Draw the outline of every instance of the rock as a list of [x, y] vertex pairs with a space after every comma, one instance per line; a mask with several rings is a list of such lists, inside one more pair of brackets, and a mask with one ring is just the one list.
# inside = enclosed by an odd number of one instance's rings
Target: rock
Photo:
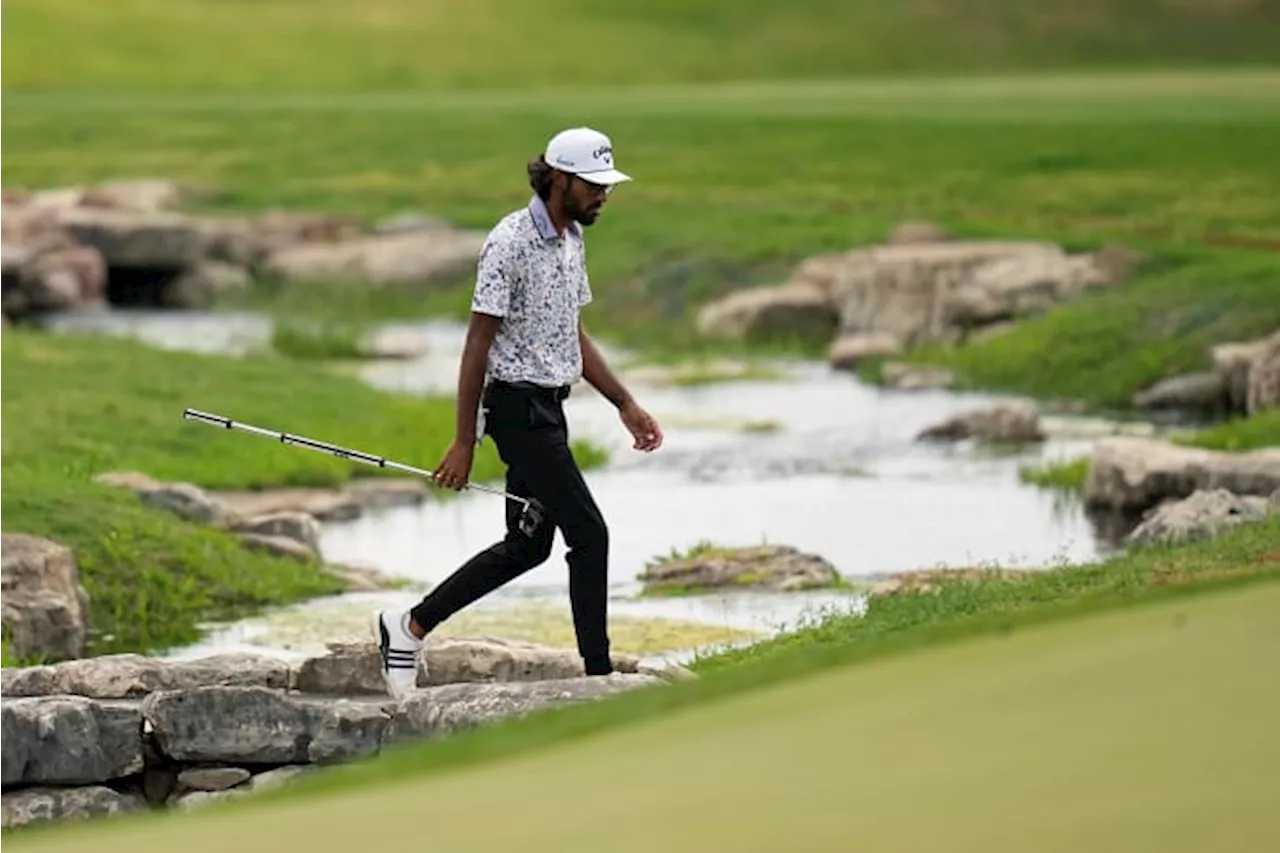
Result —
[[833, 565], [817, 555], [807, 554], [789, 546], [756, 546], [743, 548], [704, 548], [690, 556], [651, 563], [637, 577], [645, 586], [645, 592], [657, 592], [708, 589], [728, 587], [757, 587], [781, 592], [830, 587], [840, 582], [840, 575]]
[[162, 483], [152, 486], [144, 486], [134, 489], [144, 505], [170, 512], [186, 520], [222, 528], [232, 528], [239, 520], [236, 514], [200, 487], [187, 483]]
[[418, 505], [427, 498], [428, 487], [425, 481], [417, 478], [396, 478], [379, 476], [354, 478], [343, 486], [342, 493], [356, 501], [363, 509]]
[[1280, 330], [1269, 336], [1249, 341], [1220, 344], [1211, 348], [1210, 353], [1214, 371], [1220, 375], [1224, 386], [1230, 411], [1241, 414], [1247, 414], [1250, 382], [1250, 372], [1255, 362], [1263, 360], [1272, 347], [1280, 346]]
[[141, 718], [136, 708], [109, 704], [80, 696], [48, 696], [6, 699], [0, 707], [3, 735], [3, 785], [82, 785], [108, 781], [143, 770]]
[[216, 500], [240, 517], [250, 517], [289, 511], [302, 512], [312, 516], [322, 522], [329, 521], [350, 520], [360, 516], [364, 508], [359, 496], [345, 491], [314, 488], [285, 488], [262, 491], [222, 491], [212, 493]]
[[949, 234], [935, 223], [924, 221], [908, 221], [900, 224], [891, 232], [886, 241], [887, 245], [916, 245], [943, 242], [950, 239]]
[[1248, 414], [1252, 415], [1280, 405], [1280, 332], [1270, 338], [1266, 347], [1250, 366], [1246, 407]]
[[66, 660], [80, 657], [84, 651], [90, 624], [89, 597], [80, 582], [76, 559], [70, 548], [51, 540], [20, 533], [3, 533], [1, 548], [3, 553], [0, 574], [0, 589], [2, 593], [3, 628], [15, 655], [22, 657], [42, 657], [49, 660]]
[[[497, 682], [550, 680], [579, 677], [585, 674], [582, 661], [576, 650], [549, 647], [544, 645], [493, 637], [459, 638], [432, 636], [423, 646], [415, 686], [425, 687], [464, 682]], [[294, 667], [293, 688], [303, 693], [338, 695], [386, 695], [379, 669], [379, 655], [376, 644], [370, 643], [328, 643], [326, 655], [308, 658]], [[617, 672], [633, 674], [640, 669], [640, 659], [633, 655], [615, 652], [611, 657]]]
[[179, 690], [202, 686], [256, 686], [280, 689], [287, 688], [290, 682], [290, 669], [287, 663], [269, 656], [227, 652], [187, 661], [164, 661], [135, 654], [107, 655], [64, 662], [53, 665], [4, 669], [4, 696], [25, 696], [74, 695], [100, 699], [140, 698], [158, 690]]
[[261, 551], [280, 557], [293, 559], [307, 563], [317, 562], [319, 557], [318, 553], [305, 544], [291, 537], [247, 532], [240, 532], [238, 536], [242, 544], [249, 549]]
[[251, 285], [251, 274], [242, 266], [216, 260], [205, 260], [183, 271], [164, 289], [163, 304], [171, 308], [194, 309], [210, 307], [216, 299], [228, 293], [243, 291]]
[[1215, 537], [1224, 530], [1239, 524], [1260, 521], [1266, 518], [1270, 511], [1269, 501], [1264, 497], [1236, 495], [1224, 489], [1198, 490], [1184, 499], [1167, 501], [1155, 507], [1128, 536], [1127, 541], [1134, 544], [1157, 543], [1178, 544], [1196, 540]]
[[230, 789], [232, 790], [208, 791], [192, 791], [179, 795], [173, 799], [173, 805], [180, 810], [186, 812], [219, 802], [243, 797], [252, 792], [247, 789]]
[[1089, 256], [1070, 256], [1055, 246], [1014, 252], [975, 266], [954, 288], [950, 294], [943, 294], [946, 306], [946, 321], [953, 325], [966, 328], [1042, 314], [1057, 304], [1073, 299], [1089, 288], [1108, 283], [1095, 271]]
[[263, 772], [254, 775], [249, 783], [249, 790], [255, 792], [273, 790], [283, 786], [292, 779], [309, 770], [305, 765], [288, 765]]
[[233, 788], [249, 780], [252, 775], [248, 770], [237, 767], [200, 767], [183, 770], [178, 774], [177, 781], [180, 788], [193, 791], [215, 792]]
[[905, 390], [947, 389], [955, 386], [956, 378], [952, 371], [942, 368], [914, 365], [898, 362], [886, 362], [881, 369], [882, 380], [887, 387]]
[[475, 728], [507, 718], [519, 717], [541, 710], [600, 699], [637, 689], [667, 684], [661, 679], [649, 675], [615, 673], [610, 675], [526, 682], [464, 683], [449, 684], [417, 690], [399, 703], [396, 715], [387, 729], [384, 740], [387, 744], [407, 739], [433, 736]]
[[802, 284], [742, 289], [702, 307], [697, 318], [698, 331], [704, 336], [756, 341], [782, 337], [825, 340], [833, 334], [837, 325], [837, 315], [826, 295], [818, 288]]
[[1163, 441], [1138, 437], [1118, 436], [1099, 440], [1095, 445], [1084, 488], [1084, 500], [1088, 506], [1127, 512], [1142, 512], [1170, 498], [1183, 499], [1200, 490], [1224, 489], [1237, 495], [1268, 495], [1280, 486], [1280, 447], [1244, 452], [1229, 452], [1179, 446]]
[[321, 567], [325, 573], [340, 581], [351, 591], [372, 591], [398, 587], [399, 583], [375, 567], [361, 564], [344, 563], [326, 563]]
[[138, 492], [160, 488], [164, 485], [143, 473], [134, 471], [112, 471], [95, 475], [92, 481], [96, 484], [120, 488], [126, 488]]
[[79, 204], [83, 206], [113, 208], [135, 212], [150, 213], [173, 210], [197, 193], [195, 189], [169, 180], [147, 179], [134, 179], [108, 182], [81, 192]]
[[359, 236], [333, 243], [306, 243], [289, 246], [271, 252], [264, 264], [264, 275], [287, 282], [328, 281], [366, 282], [378, 286], [393, 284], [433, 285], [453, 282], [473, 271], [479, 251], [484, 244], [484, 232], [431, 229], [433, 230]]
[[78, 242], [96, 248], [110, 267], [125, 267], [179, 270], [194, 266], [203, 258], [206, 248], [205, 236], [195, 221], [182, 214], [170, 212], [139, 212], [116, 208], [76, 207], [59, 212], [58, 221]]
[[1042, 441], [1045, 437], [1040, 425], [1038, 411], [1033, 403], [1022, 401], [1012, 401], [964, 413], [921, 431], [917, 436], [917, 440], [930, 441], [958, 441], [972, 438], [981, 441], [1000, 443], [1021, 443]]
[[280, 511], [251, 517], [237, 524], [235, 528], [236, 532], [260, 534], [267, 536], [288, 538], [304, 546], [314, 554], [320, 551], [321, 524], [312, 516], [306, 513], [297, 511]]
[[1132, 404], [1139, 409], [1155, 410], [1170, 409], [1212, 413], [1226, 411], [1229, 405], [1229, 398], [1223, 375], [1215, 371], [1208, 371], [1177, 376], [1162, 380], [1149, 387], [1138, 392], [1132, 397]]
[[138, 795], [119, 793], [107, 787], [95, 785], [91, 786], [63, 788], [39, 787], [4, 793], [0, 808], [3, 818], [0, 824], [6, 829], [48, 822], [72, 820], [113, 815], [140, 810], [147, 807], [145, 799]]
[[891, 334], [874, 332], [843, 335], [834, 340], [828, 351], [828, 361], [831, 366], [837, 369], [847, 370], [854, 369], [860, 361], [870, 356], [880, 356], [896, 354], [902, 351], [902, 343]]
[[440, 217], [412, 211], [408, 211], [386, 217], [375, 222], [371, 230], [376, 234], [396, 234], [447, 229], [451, 226], [448, 221]]
[[[199, 687], [175, 691], [157, 691], [143, 700], [142, 715], [150, 725], [159, 750], [171, 760], [195, 762], [256, 763], [330, 763], [376, 754], [390, 714], [378, 703], [348, 700], [320, 700], [294, 696], [262, 687]], [[220, 724], [225, 720], [235, 720], [235, 726]]]
[[867, 593], [872, 598], [898, 595], [906, 593], [922, 593], [935, 594], [941, 590], [941, 585], [950, 582], [976, 583], [988, 580], [1022, 580], [1033, 573], [1029, 571], [1004, 569], [973, 568], [955, 569], [921, 570], [893, 574], [876, 582]]
[[81, 306], [101, 305], [104, 301], [107, 273], [106, 263], [101, 253], [91, 246], [69, 245], [38, 253], [23, 265], [18, 276], [18, 284], [26, 293], [27, 306], [34, 311], [56, 311]]

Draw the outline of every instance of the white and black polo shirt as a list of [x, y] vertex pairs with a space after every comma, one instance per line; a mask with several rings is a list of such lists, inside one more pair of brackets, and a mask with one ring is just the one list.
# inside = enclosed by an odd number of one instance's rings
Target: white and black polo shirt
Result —
[[535, 195], [527, 207], [509, 213], [492, 229], [480, 253], [472, 311], [503, 317], [489, 352], [485, 381], [529, 382], [548, 387], [571, 385], [582, 376], [582, 358], [578, 335], [579, 310], [593, 299], [586, 270], [584, 236], [578, 223], [571, 223], [563, 235], [558, 235], [543, 201]]

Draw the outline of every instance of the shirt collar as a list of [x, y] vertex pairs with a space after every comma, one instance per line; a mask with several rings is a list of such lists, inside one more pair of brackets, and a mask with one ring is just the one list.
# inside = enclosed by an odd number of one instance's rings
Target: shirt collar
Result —
[[[529, 204], [529, 210], [536, 228], [541, 236], [545, 239], [556, 239], [558, 235], [547, 208], [543, 200], [535, 194]], [[581, 226], [576, 222], [570, 222], [566, 230], [576, 236], [581, 237]]]

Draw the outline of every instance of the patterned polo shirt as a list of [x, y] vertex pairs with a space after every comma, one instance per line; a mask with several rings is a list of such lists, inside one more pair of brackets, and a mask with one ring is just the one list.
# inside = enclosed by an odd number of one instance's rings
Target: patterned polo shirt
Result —
[[593, 299], [586, 270], [584, 234], [578, 223], [571, 223], [562, 235], [557, 234], [544, 202], [535, 195], [527, 206], [507, 214], [490, 232], [480, 253], [472, 311], [504, 318], [489, 349], [486, 380], [524, 381], [546, 386], [571, 385], [582, 376], [582, 358], [578, 334], [579, 310]]

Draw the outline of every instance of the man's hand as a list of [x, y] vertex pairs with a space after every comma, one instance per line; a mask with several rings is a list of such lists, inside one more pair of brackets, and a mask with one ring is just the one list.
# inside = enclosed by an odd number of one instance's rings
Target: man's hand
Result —
[[468, 484], [474, 456], [474, 446], [470, 443], [455, 439], [447, 450], [441, 462], [437, 467], [433, 478], [437, 484], [456, 491], [460, 490]]
[[619, 409], [620, 416], [624, 424], [635, 439], [634, 448], [646, 452], [650, 452], [659, 448], [663, 440], [663, 434], [660, 427], [655, 419], [632, 399], [628, 398]]

